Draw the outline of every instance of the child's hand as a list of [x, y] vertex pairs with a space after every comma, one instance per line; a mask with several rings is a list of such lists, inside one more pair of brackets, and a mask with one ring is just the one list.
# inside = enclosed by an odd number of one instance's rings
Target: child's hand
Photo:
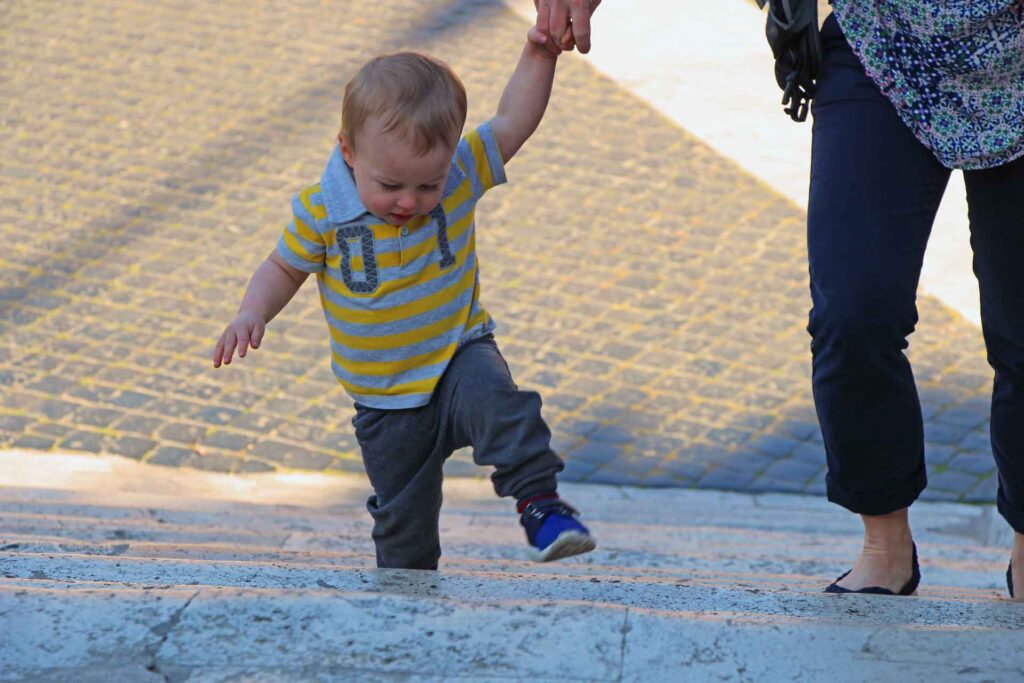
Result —
[[259, 314], [249, 311], [242, 311], [237, 316], [226, 328], [217, 341], [213, 357], [214, 368], [219, 368], [223, 359], [223, 364], [230, 364], [236, 346], [240, 358], [245, 356], [248, 347], [258, 349], [264, 335], [266, 322]]
[[538, 48], [535, 52], [544, 53], [552, 57], [557, 57], [562, 51], [559, 45], [559, 41], [549, 39], [548, 35], [551, 10], [550, 6], [545, 3], [537, 3], [538, 14], [535, 24], [528, 32], [527, 38], [529, 43]]
[[529, 43], [533, 45], [537, 48], [536, 52], [553, 58], [558, 56], [563, 50], [554, 44], [549, 45], [549, 38], [535, 26], [529, 29], [527, 37]]

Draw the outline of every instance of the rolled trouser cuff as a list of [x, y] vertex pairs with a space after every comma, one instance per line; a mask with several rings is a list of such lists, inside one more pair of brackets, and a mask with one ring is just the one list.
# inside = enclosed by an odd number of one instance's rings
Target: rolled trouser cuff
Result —
[[997, 509], [1000, 514], [1007, 522], [1016, 533], [1024, 534], [1024, 511], [1013, 507], [1004, 493], [1002, 483], [997, 496]]
[[857, 491], [844, 488], [837, 483], [830, 474], [827, 478], [827, 499], [857, 514], [868, 515], [884, 515], [908, 507], [916, 501], [927, 485], [927, 473], [922, 467], [910, 479], [884, 490], [866, 491]]

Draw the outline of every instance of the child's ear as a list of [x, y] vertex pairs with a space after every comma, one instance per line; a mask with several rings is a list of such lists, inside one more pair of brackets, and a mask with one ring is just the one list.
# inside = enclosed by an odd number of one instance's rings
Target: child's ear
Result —
[[338, 139], [341, 152], [344, 160], [349, 166], [353, 165], [355, 153], [353, 147], [349, 142], [348, 138], [343, 134], [339, 132]]

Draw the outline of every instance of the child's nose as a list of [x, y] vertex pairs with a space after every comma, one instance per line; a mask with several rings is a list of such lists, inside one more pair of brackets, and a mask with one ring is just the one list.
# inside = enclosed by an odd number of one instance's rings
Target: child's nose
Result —
[[414, 208], [416, 204], [416, 198], [414, 194], [410, 193], [404, 193], [398, 198], [397, 205], [404, 210], [410, 210]]

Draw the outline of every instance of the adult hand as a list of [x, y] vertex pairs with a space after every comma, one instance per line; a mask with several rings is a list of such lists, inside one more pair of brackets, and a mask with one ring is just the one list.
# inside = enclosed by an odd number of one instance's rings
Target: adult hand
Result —
[[534, 0], [538, 13], [537, 29], [549, 37], [548, 49], [552, 50], [557, 47], [563, 50], [571, 50], [576, 46], [582, 54], [589, 52], [591, 47], [590, 31], [590, 18], [602, 0]]

